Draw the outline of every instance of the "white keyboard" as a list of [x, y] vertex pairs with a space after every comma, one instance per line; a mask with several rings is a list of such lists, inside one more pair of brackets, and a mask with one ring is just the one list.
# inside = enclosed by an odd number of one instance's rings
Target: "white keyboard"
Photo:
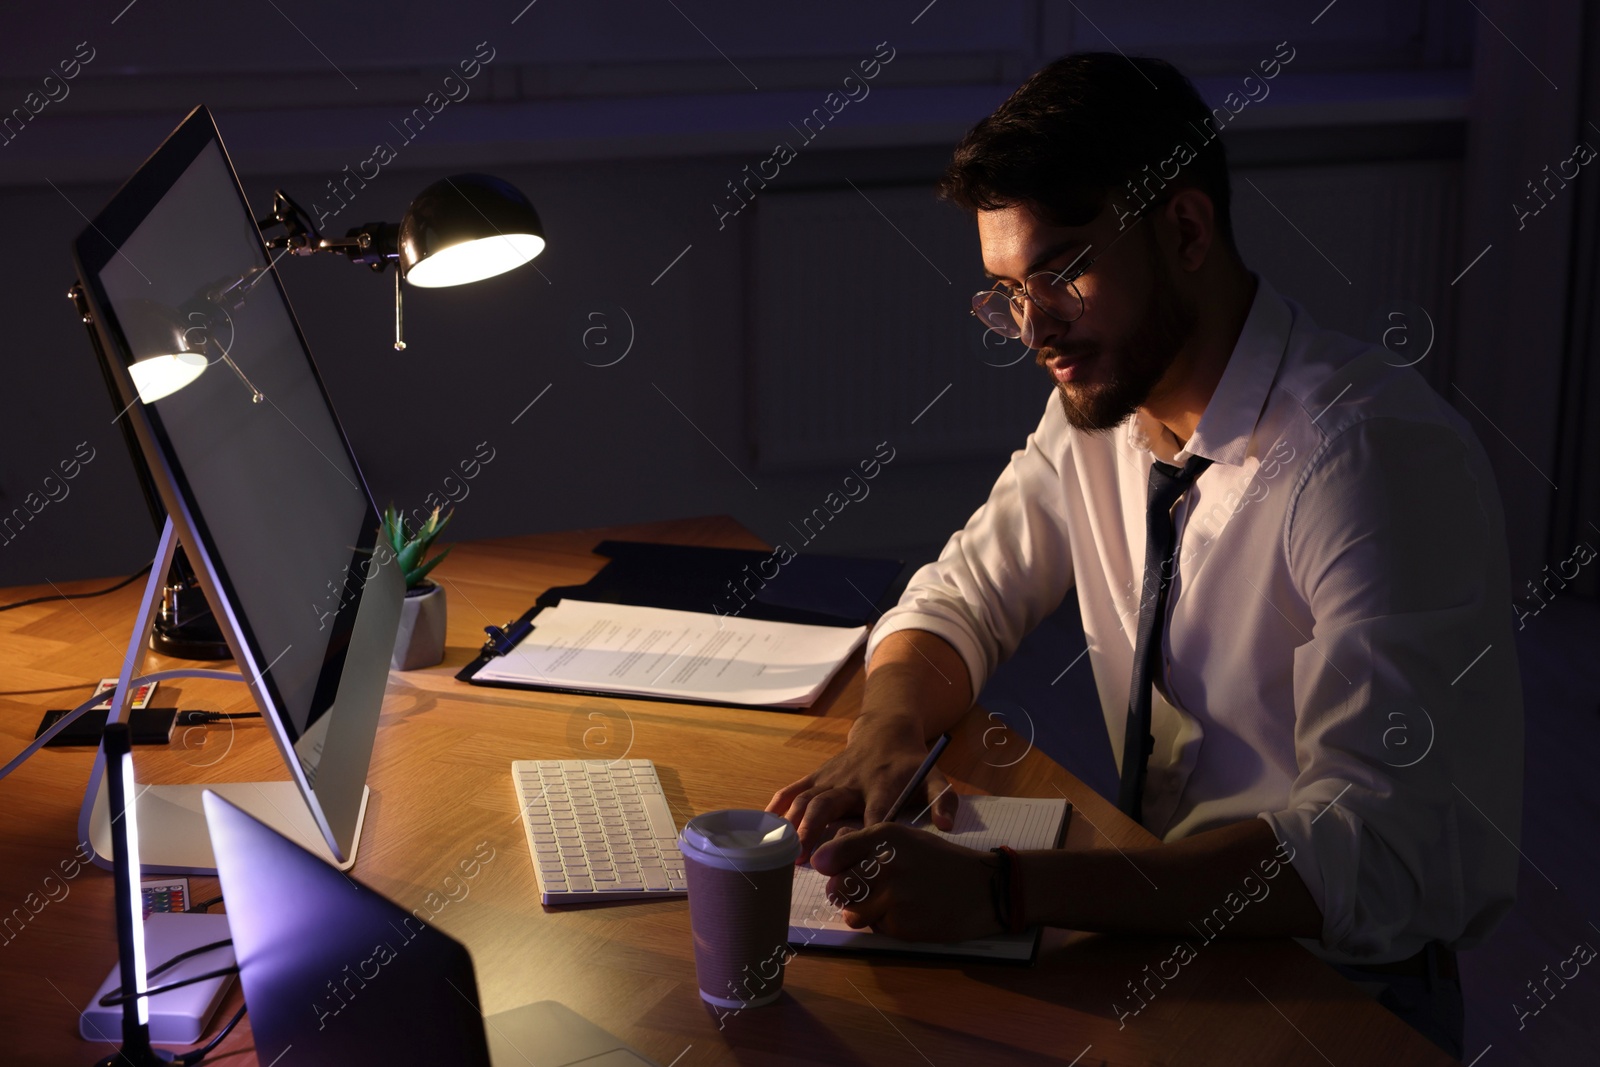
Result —
[[512, 762], [512, 774], [543, 904], [682, 896], [687, 892], [683, 861], [676, 844], [677, 830], [651, 761], [636, 759], [611, 761], [552, 760]]

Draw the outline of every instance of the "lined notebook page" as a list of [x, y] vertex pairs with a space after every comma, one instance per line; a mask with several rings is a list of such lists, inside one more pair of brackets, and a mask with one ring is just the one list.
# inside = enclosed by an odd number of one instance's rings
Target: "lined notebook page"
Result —
[[[925, 815], [916, 825], [960, 845], [982, 851], [1004, 845], [1020, 850], [1055, 848], [1068, 808], [1064, 799], [962, 796], [952, 832], [935, 829]], [[839, 909], [827, 900], [826, 877], [806, 864], [795, 869], [790, 922], [791, 943], [949, 953], [962, 950], [962, 945], [909, 943], [849, 927], [842, 919]], [[965, 954], [1014, 954], [1010, 952], [992, 953], [985, 946], [1025, 942], [1031, 954], [1032, 934], [967, 944], [978, 949]], [[864, 887], [870, 893], [870, 881]]]

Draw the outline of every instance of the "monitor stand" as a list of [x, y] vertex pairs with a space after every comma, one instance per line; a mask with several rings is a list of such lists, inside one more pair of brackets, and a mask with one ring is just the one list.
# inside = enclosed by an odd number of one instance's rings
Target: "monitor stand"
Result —
[[[205, 789], [219, 794], [342, 871], [355, 863], [370, 791], [364, 787], [350, 854], [343, 862], [336, 859], [297, 785], [292, 779], [264, 782], [141, 784], [135, 805], [143, 872], [214, 876], [218, 873], [200, 796]], [[165, 579], [178, 541], [171, 517], [166, 520], [107, 716], [108, 723], [124, 721], [128, 697], [139, 681], [194, 678], [251, 683], [241, 672], [188, 669], [159, 671], [136, 677], [145, 658]], [[78, 823], [78, 840], [89, 845], [91, 862], [108, 870], [113, 866], [109, 806], [106, 795], [104, 746], [96, 753]], [[249, 686], [264, 717], [273, 714]]]

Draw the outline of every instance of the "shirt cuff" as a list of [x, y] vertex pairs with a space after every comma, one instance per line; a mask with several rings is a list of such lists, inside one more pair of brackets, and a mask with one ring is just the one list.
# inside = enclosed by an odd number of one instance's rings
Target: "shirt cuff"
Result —
[[1291, 849], [1288, 860], [1305, 885], [1324, 918], [1320, 942], [1326, 952], [1349, 960], [1368, 959], [1388, 946], [1355, 943], [1357, 884], [1361, 830], [1358, 819], [1334, 803], [1315, 810], [1301, 808], [1257, 815], [1270, 825], [1279, 843]]
[[942, 638], [958, 652], [967, 668], [971, 690], [971, 697], [974, 702], [987, 679], [988, 671], [986, 654], [972, 634], [960, 624], [943, 616], [915, 611], [898, 611], [892, 608], [879, 622], [869, 635], [863, 661], [869, 665], [879, 643], [890, 634], [904, 630], [925, 630]]

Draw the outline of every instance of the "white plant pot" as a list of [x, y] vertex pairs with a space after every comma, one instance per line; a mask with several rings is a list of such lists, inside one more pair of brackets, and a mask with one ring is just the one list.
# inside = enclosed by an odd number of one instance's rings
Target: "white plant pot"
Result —
[[408, 590], [402, 606], [401, 618], [391, 665], [394, 670], [411, 670], [435, 666], [443, 660], [446, 633], [447, 611], [444, 587], [427, 582], [416, 590]]

